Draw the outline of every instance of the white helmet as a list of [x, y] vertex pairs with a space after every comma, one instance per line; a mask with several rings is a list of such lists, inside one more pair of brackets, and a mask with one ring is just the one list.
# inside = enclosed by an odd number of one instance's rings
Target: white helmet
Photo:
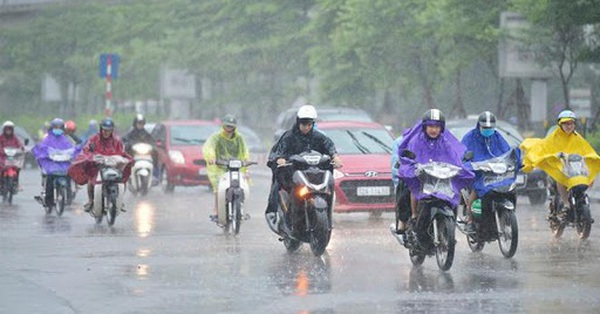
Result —
[[13, 129], [15, 125], [14, 124], [12, 121], [5, 121], [3, 124], [2, 128], [4, 129], [6, 127], [13, 127]]
[[304, 105], [299, 108], [297, 115], [297, 119], [309, 120], [313, 120], [313, 121], [317, 119], [317, 113], [315, 108], [311, 105]]

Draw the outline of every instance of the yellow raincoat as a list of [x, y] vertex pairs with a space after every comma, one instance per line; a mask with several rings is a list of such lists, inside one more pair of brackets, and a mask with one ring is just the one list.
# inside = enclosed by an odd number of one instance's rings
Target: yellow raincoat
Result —
[[[244, 138], [236, 129], [232, 138], [229, 138], [222, 127], [219, 132], [213, 134], [208, 138], [203, 147], [203, 156], [205, 160], [221, 160], [238, 159], [246, 162], [249, 158], [249, 151]], [[226, 172], [226, 168], [212, 164], [214, 165], [207, 165], [207, 172], [210, 182], [216, 192], [220, 176]], [[245, 172], [244, 167], [241, 171]]]
[[[579, 184], [591, 185], [595, 177], [600, 171], [600, 157], [593, 148], [579, 133], [575, 132], [568, 135], [558, 126], [553, 132], [543, 139], [537, 138], [532, 138], [526, 139], [521, 143], [520, 148], [525, 152], [523, 162], [523, 171], [528, 172], [536, 168], [543, 170], [557, 182], [565, 186], [569, 189]], [[583, 156], [589, 171], [589, 176], [585, 176], [567, 177], [563, 172], [563, 162], [558, 156], [559, 153], [570, 154], [578, 154]]]

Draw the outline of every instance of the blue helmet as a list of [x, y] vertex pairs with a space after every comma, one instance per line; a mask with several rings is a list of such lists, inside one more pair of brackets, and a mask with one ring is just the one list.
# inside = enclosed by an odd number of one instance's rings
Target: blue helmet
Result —
[[52, 129], [61, 128], [59, 129], [64, 129], [64, 122], [63, 120], [59, 118], [54, 118], [50, 123], [50, 128]]
[[100, 129], [109, 130], [113, 130], [114, 128], [114, 121], [110, 118], [106, 118], [102, 120], [100, 124]]

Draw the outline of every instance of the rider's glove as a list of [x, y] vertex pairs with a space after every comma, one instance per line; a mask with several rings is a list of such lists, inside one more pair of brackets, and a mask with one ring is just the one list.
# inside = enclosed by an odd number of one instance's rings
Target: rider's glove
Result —
[[343, 166], [343, 164], [339, 156], [335, 155], [332, 159], [332, 163], [334, 168], [339, 168]]

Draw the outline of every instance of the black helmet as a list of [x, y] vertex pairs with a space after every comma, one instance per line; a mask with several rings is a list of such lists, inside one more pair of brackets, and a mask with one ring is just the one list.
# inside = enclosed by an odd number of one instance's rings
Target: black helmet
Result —
[[485, 111], [479, 115], [478, 122], [479, 126], [487, 128], [494, 128], [496, 125], [496, 118], [494, 114], [489, 111]]
[[103, 130], [101, 129], [109, 130], [113, 130], [114, 128], [114, 123], [112, 119], [110, 118], [106, 118], [102, 120], [100, 124], [100, 129]]
[[427, 125], [428, 124], [437, 124], [441, 125], [442, 131], [444, 130], [445, 126], [445, 117], [442, 112], [438, 109], [429, 109], [423, 114], [422, 118], [422, 122]]
[[225, 126], [237, 127], [237, 122], [236, 118], [232, 115], [230, 114], [226, 114], [221, 120], [222, 124]]
[[134, 119], [133, 122], [133, 126], [135, 127], [138, 122], [142, 122], [144, 125], [146, 122], [145, 117], [141, 114], [137, 114]]

